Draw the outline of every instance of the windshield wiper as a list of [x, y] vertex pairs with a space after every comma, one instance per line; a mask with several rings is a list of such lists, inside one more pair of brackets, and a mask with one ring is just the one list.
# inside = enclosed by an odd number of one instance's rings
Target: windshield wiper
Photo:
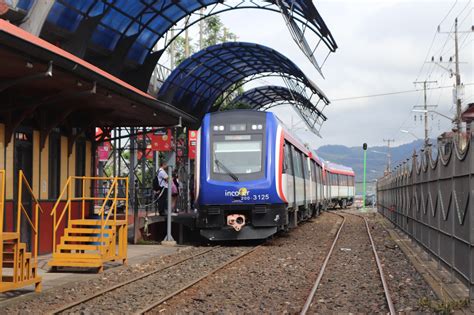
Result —
[[228, 175], [235, 181], [238, 182], [239, 180], [239, 178], [231, 171], [221, 162], [217, 159], [215, 159], [215, 163], [218, 167], [223, 169], [226, 173]]

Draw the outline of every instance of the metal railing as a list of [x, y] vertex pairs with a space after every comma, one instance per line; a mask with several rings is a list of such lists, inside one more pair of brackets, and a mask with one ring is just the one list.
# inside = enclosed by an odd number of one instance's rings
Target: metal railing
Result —
[[1, 176], [0, 185], [1, 185], [0, 190], [0, 282], [2, 281], [3, 273], [3, 237], [4, 219], [5, 193], [5, 170], [0, 170], [0, 178]]
[[440, 139], [437, 154], [433, 154], [430, 147], [421, 151], [419, 155], [415, 152], [412, 157], [397, 167], [389, 174], [378, 180], [377, 191], [378, 211], [427, 250], [438, 262], [451, 270], [452, 276], [456, 276], [470, 287], [470, 299], [474, 299], [474, 157], [474, 141], [472, 137], [466, 137], [465, 141], [459, 145], [455, 139]]
[[[18, 193], [16, 226], [15, 231], [11, 232], [13, 237], [8, 238], [15, 242], [13, 253], [13, 282], [14, 284], [37, 277], [37, 272], [38, 241], [39, 233], [38, 229], [39, 219], [39, 212], [43, 213], [43, 210], [22, 170], [20, 169], [18, 179]], [[24, 263], [25, 256], [20, 256], [20, 251], [22, 220], [23, 215], [34, 235], [33, 244], [32, 258], [29, 265]], [[5, 171], [1, 169], [0, 173], [1, 179], [0, 200], [0, 225], [2, 233], [0, 241], [0, 253], [3, 253], [3, 249], [4, 244], [3, 233], [9, 233], [3, 231], [4, 205], [5, 177]], [[26, 193], [30, 196], [34, 204], [34, 223], [24, 204], [24, 189], [26, 189]], [[3, 254], [0, 254], [0, 267], [3, 266]], [[30, 274], [30, 270], [33, 266], [35, 270], [34, 274]], [[26, 251], [22, 253], [26, 256]], [[0, 270], [0, 280], [2, 275]]]
[[[100, 218], [100, 231], [101, 244], [103, 244], [105, 234], [111, 233], [104, 228], [113, 221], [113, 225], [122, 224], [127, 224], [128, 216], [128, 200], [127, 193], [129, 189], [127, 177], [113, 177], [115, 178], [102, 177], [72, 176], [69, 177], [54, 206], [50, 214], [53, 218], [53, 252], [56, 252], [57, 244], [57, 233], [67, 213], [68, 221], [72, 220], [72, 206], [74, 201], [80, 202], [81, 206], [81, 220], [86, 219], [86, 210], [91, 209], [87, 206], [95, 205], [96, 203], [101, 204], [97, 214]], [[110, 182], [110, 186], [107, 187], [107, 191], [100, 196], [87, 196], [86, 193], [88, 187], [87, 183], [91, 184], [95, 181], [98, 183], [104, 181]], [[121, 201], [124, 208], [124, 219], [117, 219], [118, 209]], [[81, 196], [75, 196], [73, 189], [78, 183], [82, 187], [81, 192]], [[120, 191], [124, 186], [125, 192], [123, 195]], [[61, 202], [65, 202], [64, 206], [60, 209]], [[124, 185], [119, 184], [124, 182]], [[101, 251], [104, 249], [101, 246]]]

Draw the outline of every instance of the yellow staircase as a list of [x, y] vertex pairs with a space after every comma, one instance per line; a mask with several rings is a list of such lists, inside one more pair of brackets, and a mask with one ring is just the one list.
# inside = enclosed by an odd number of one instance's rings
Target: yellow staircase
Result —
[[[52, 211], [54, 227], [53, 232], [53, 259], [48, 263], [52, 268], [63, 267], [96, 268], [101, 272], [106, 261], [121, 261], [125, 264], [127, 260], [127, 228], [128, 206], [128, 178], [70, 177]], [[112, 182], [105, 196], [87, 197], [85, 193], [87, 182], [106, 180]], [[98, 219], [85, 219], [86, 208], [99, 203]], [[81, 218], [73, 219], [71, 213], [72, 202], [80, 202], [82, 206]], [[57, 231], [68, 213], [67, 225], [58, 245], [56, 239]], [[72, 193], [73, 183], [82, 185], [82, 197], [75, 197]], [[117, 209], [122, 202], [125, 210], [123, 214], [118, 214]], [[62, 211], [58, 210], [61, 201], [66, 201]], [[124, 196], [120, 198], [120, 187], [124, 188]]]
[[[0, 292], [10, 291], [31, 285], [35, 285], [35, 292], [41, 292], [41, 278], [38, 274], [38, 263], [37, 259], [38, 245], [38, 220], [39, 211], [43, 212], [35, 196], [22, 171], [19, 172], [19, 177], [17, 219], [16, 231], [12, 232], [3, 231], [4, 203], [5, 171], [0, 169], [1, 182], [0, 195], [0, 258]], [[26, 244], [21, 242], [21, 238], [20, 234], [22, 213], [27, 220], [34, 235], [33, 252], [28, 252]], [[31, 196], [35, 205], [34, 223], [23, 205], [22, 198], [24, 187]]]

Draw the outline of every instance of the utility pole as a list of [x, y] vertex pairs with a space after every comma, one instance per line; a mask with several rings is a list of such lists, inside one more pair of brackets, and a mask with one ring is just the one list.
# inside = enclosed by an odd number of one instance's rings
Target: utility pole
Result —
[[426, 81], [415, 81], [414, 84], [423, 84], [424, 96], [424, 106], [423, 104], [424, 112], [424, 132], [425, 136], [424, 139], [426, 148], [429, 144], [429, 139], [428, 130], [429, 132], [428, 125], [428, 113], [427, 94], [427, 84], [436, 83], [438, 82], [436, 81], [430, 81], [424, 80]]
[[387, 168], [387, 172], [391, 172], [391, 158], [390, 147], [391, 143], [395, 142], [395, 140], [393, 139], [383, 139], [384, 142], [387, 142], [388, 147], [387, 160], [388, 158]]
[[458, 39], [458, 20], [456, 17], [455, 22], [455, 32], [454, 36], [455, 42], [455, 73], [456, 79], [455, 83], [456, 89], [456, 122], [455, 120], [457, 132], [460, 133], [461, 131], [461, 109], [462, 111], [461, 104], [460, 92], [461, 80], [459, 66], [459, 62]]
[[[461, 82], [461, 78], [459, 64], [460, 66], [459, 53], [459, 42], [458, 37], [459, 33], [472, 33], [474, 30], [474, 26], [471, 26], [471, 29], [468, 31], [458, 31], [458, 20], [456, 17], [454, 25], [454, 32], [455, 54], [454, 58], [455, 66], [455, 71], [449, 68], [442, 65], [443, 61], [441, 55], [438, 62], [435, 61], [435, 57], [433, 55], [431, 61], [451, 74], [451, 78], [454, 74], [455, 78], [455, 90], [454, 90], [456, 109], [456, 115], [453, 121], [455, 125], [453, 131], [460, 133], [462, 125], [461, 117], [462, 111], [461, 94], [463, 86]], [[438, 33], [442, 33], [450, 35], [453, 33], [451, 32], [441, 32], [438, 25]], [[452, 62], [452, 57], [450, 57], [448, 63], [451, 64]]]

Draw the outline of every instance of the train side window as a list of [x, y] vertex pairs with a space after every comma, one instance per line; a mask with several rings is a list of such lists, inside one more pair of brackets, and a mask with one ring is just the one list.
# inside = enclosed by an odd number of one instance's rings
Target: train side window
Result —
[[314, 161], [311, 161], [310, 159], [311, 175], [311, 180], [314, 182], [316, 182], [316, 169]]
[[302, 162], [301, 157], [301, 153], [297, 150], [294, 147], [293, 150], [293, 158], [295, 169], [295, 176], [302, 178], [303, 177]]
[[284, 156], [283, 173], [285, 173], [291, 175], [293, 174], [293, 170], [291, 156], [290, 144], [286, 142], [284, 146]]
[[303, 173], [305, 173], [305, 169], [303, 163], [304, 165], [303, 160], [303, 155], [300, 151], [296, 151], [298, 152], [298, 159], [299, 165], [300, 177], [303, 178], [304, 178], [305, 174]]
[[305, 179], [309, 179], [309, 172], [308, 165], [308, 161], [307, 157], [303, 154], [301, 154], [303, 166], [304, 173], [304, 177]]

